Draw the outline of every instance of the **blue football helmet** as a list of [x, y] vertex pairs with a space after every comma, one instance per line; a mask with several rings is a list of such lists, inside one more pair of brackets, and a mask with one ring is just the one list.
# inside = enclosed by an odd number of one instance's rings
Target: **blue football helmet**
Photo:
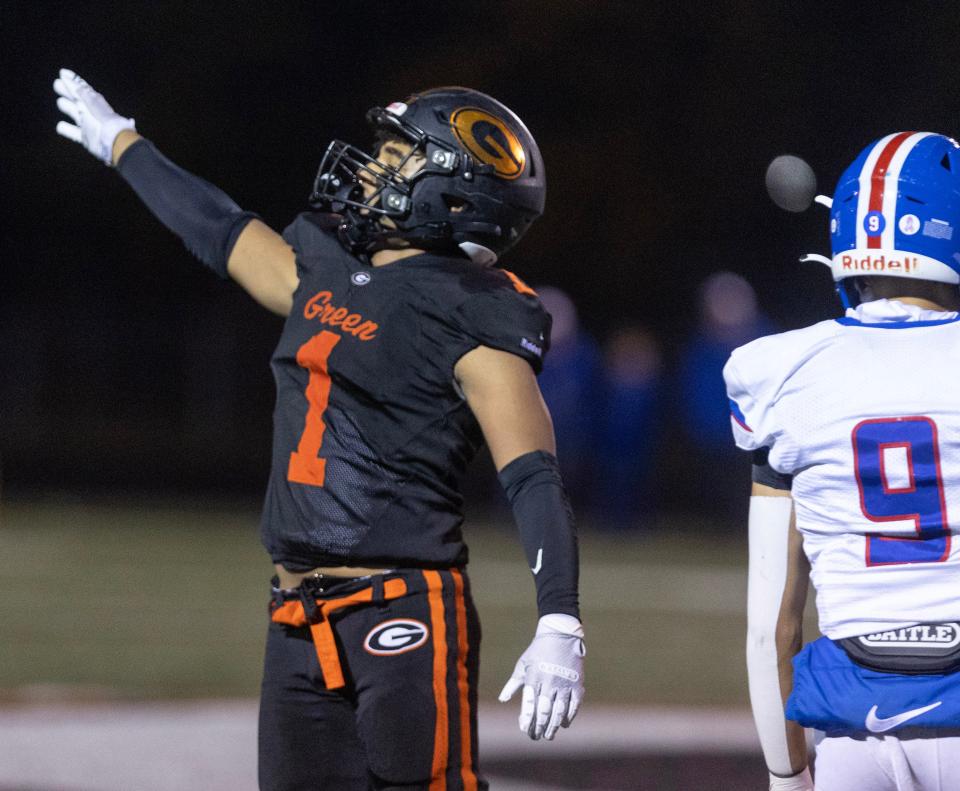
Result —
[[831, 268], [835, 281], [859, 275], [883, 275], [936, 281], [954, 284], [960, 283], [960, 146], [954, 139], [928, 132], [901, 132], [888, 135], [866, 147], [840, 177], [832, 201], [830, 225], [832, 254]]

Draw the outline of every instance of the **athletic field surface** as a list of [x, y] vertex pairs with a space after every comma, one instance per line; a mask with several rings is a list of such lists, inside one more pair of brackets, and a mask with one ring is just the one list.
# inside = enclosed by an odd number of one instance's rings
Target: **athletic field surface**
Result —
[[[0, 520], [0, 791], [83, 791], [187, 789], [255, 789], [256, 706], [271, 566], [256, 537], [256, 509], [218, 502], [127, 501], [121, 504], [62, 497], [3, 502]], [[532, 635], [536, 621], [534, 587], [517, 539], [507, 521], [468, 523], [465, 530], [471, 550], [470, 577], [483, 624], [480, 700], [481, 767], [500, 791], [559, 789], [734, 789], [764, 786], [765, 773], [749, 715], [743, 654], [746, 586], [746, 529], [678, 518], [644, 534], [614, 535], [581, 529], [581, 593], [587, 640], [587, 698], [574, 726], [551, 743], [531, 742], [516, 729], [517, 701], [498, 705], [496, 695]], [[808, 619], [808, 638], [816, 635], [815, 622]]]

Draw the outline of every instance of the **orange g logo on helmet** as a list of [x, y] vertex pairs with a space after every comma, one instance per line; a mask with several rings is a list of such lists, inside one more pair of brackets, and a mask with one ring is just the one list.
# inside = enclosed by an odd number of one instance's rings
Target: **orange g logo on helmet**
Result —
[[526, 155], [519, 139], [501, 119], [485, 111], [470, 107], [464, 107], [454, 111], [450, 119], [451, 128], [461, 145], [479, 161], [493, 167], [496, 175], [508, 179], [515, 179], [523, 173], [526, 160]]

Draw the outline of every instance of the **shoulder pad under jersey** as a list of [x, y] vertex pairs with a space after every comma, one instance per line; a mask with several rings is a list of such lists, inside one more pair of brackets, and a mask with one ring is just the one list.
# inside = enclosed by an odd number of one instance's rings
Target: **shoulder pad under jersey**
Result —
[[[826, 343], [836, 337], [838, 325], [832, 319], [801, 329], [760, 338], [734, 350], [724, 368], [723, 373], [730, 405], [730, 416], [735, 442], [741, 449], [754, 450], [764, 447], [773, 448], [778, 440], [784, 440], [783, 427], [777, 416], [777, 402], [784, 383], [800, 367]], [[778, 471], [786, 473], [784, 460], [792, 454], [782, 447], [770, 457], [779, 460]]]
[[535, 292], [516, 276], [505, 270], [489, 267], [471, 273], [463, 282], [469, 296], [457, 308], [455, 318], [462, 331], [478, 344], [517, 354], [527, 360], [538, 374], [541, 370], [544, 358], [549, 348], [551, 319]]
[[294, 250], [299, 261], [304, 261], [336, 255], [350, 256], [336, 237], [340, 219], [339, 215], [315, 212], [302, 212], [283, 230], [282, 237]]

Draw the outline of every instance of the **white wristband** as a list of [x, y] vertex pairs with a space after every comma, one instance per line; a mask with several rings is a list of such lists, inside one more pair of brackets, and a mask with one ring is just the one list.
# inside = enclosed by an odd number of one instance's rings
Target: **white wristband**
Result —
[[584, 632], [581, 621], [573, 616], [567, 614], [557, 613], [553, 613], [542, 616], [539, 620], [536, 631], [537, 635], [549, 633], [559, 633], [578, 637], [582, 639], [584, 636]]
[[781, 777], [771, 773], [769, 776], [769, 791], [814, 791], [814, 784], [808, 767], [801, 772], [789, 777]]

